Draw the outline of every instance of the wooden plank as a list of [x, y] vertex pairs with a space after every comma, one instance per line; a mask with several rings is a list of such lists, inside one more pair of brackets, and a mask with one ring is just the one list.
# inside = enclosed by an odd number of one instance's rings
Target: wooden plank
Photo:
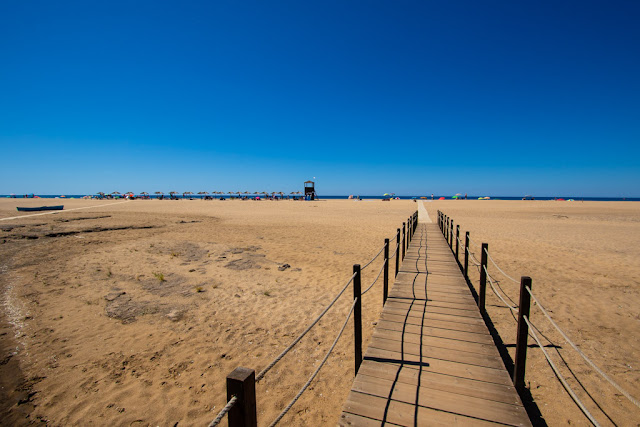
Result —
[[453, 393], [506, 403], [521, 405], [520, 400], [513, 386], [482, 382], [477, 380], [457, 377], [435, 372], [425, 371], [413, 366], [392, 365], [368, 360], [361, 365], [361, 374], [401, 382], [415, 386], [419, 385], [437, 390], [444, 390]]
[[362, 374], [357, 376], [352, 389], [358, 392], [385, 398], [390, 398], [397, 401], [443, 411], [451, 413], [509, 425], [520, 425], [522, 419], [526, 417], [526, 413], [522, 407], [515, 405], [452, 393], [442, 390], [434, 390], [424, 387], [417, 387], [403, 383], [374, 377]]
[[405, 307], [399, 308], [386, 306], [383, 313], [386, 314], [391, 314], [422, 318], [424, 316], [428, 319], [445, 321], [455, 323], [474, 325], [484, 325], [484, 323], [481, 319], [473, 317], [463, 317], [441, 313], [437, 313], [430, 311], [425, 311], [424, 309], [417, 307]]
[[[343, 412], [338, 423], [339, 426], [351, 426], [355, 425], [363, 427], [380, 427], [381, 423], [380, 420], [370, 418], [360, 415], [352, 414], [354, 413]], [[386, 421], [385, 426], [400, 426], [399, 424], [395, 424], [387, 422]]]
[[421, 326], [425, 326], [450, 330], [457, 331], [483, 334], [487, 334], [487, 330], [484, 325], [452, 322], [448, 319], [446, 320], [434, 319], [427, 317], [427, 313], [425, 313], [424, 318], [420, 316], [411, 316], [388, 313], [389, 312], [382, 312], [380, 319], [385, 320], [399, 322], [403, 322], [407, 324]]
[[462, 349], [456, 349], [436, 347], [403, 341], [391, 340], [375, 336], [370, 343], [370, 347], [396, 352], [404, 356], [416, 356], [416, 359], [425, 358], [433, 358], [472, 365], [500, 369], [504, 368], [502, 361], [497, 353], [489, 355], [485, 354], [472, 353]]
[[421, 368], [423, 370], [431, 372], [436, 372], [462, 378], [474, 379], [485, 382], [506, 385], [512, 385], [511, 378], [504, 369], [499, 369], [483, 367], [445, 360], [408, 354], [403, 354], [399, 352], [380, 349], [370, 346], [365, 353], [365, 359], [397, 365], [408, 365]]
[[414, 344], [421, 344], [428, 346], [454, 350], [463, 350], [469, 353], [488, 355], [495, 356], [497, 352], [493, 344], [472, 343], [444, 338], [415, 334], [408, 334], [397, 331], [393, 331], [376, 328], [372, 337], [379, 337], [385, 339]]
[[410, 426], [423, 425], [447, 427], [450, 426], [490, 426], [494, 424], [486, 421], [473, 418], [413, 405], [397, 401], [352, 391], [349, 395], [345, 404], [345, 412], [353, 414], [362, 414], [367, 417], [379, 420], [381, 424], [391, 423], [403, 426]]

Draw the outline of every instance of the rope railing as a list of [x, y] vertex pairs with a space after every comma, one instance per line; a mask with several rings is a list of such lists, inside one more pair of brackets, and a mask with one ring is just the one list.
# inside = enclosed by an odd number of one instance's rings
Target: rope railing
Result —
[[273, 366], [274, 366], [297, 344], [319, 321], [328, 311], [335, 303], [345, 291], [354, 279], [356, 277], [356, 273], [354, 273], [344, 287], [325, 309], [321, 313], [294, 341], [288, 346], [266, 367], [256, 376], [256, 382], [259, 382]]
[[207, 426], [210, 427], [214, 427], [218, 425], [224, 417], [233, 407], [237, 401], [237, 396], [233, 396], [227, 403], [212, 422]]
[[494, 282], [491, 276], [488, 272], [486, 267], [482, 266], [486, 274], [486, 276], [489, 280], [489, 282], [490, 286], [494, 293], [505, 305], [508, 308], [515, 313], [517, 313], [518, 309], [518, 308], [509, 304], [496, 289], [494, 286]]
[[526, 288], [532, 299], [534, 300], [538, 307], [547, 319], [554, 327], [571, 347], [601, 376], [607, 381], [630, 401], [635, 405], [640, 408], [640, 402], [632, 396], [614, 381], [588, 358], [555, 322], [550, 316], [544, 307], [534, 295], [530, 289]]
[[398, 256], [399, 249], [400, 251], [400, 246], [396, 246], [396, 250], [394, 252], [389, 258], [389, 259], [393, 259], [397, 254]]
[[563, 386], [566, 391], [568, 392], [572, 399], [584, 414], [594, 426], [599, 426], [599, 424], [580, 400], [560, 372], [558, 368], [552, 360], [542, 344], [528, 318], [526, 316], [522, 317], [529, 327], [530, 332], [556, 376]]
[[489, 259], [498, 270], [507, 278], [513, 282], [517, 284], [521, 283], [507, 274], [500, 268], [492, 257], [489, 253], [488, 250], [485, 250], [486, 253]]
[[384, 269], [387, 263], [387, 260], [385, 260], [377, 276], [371, 285], [365, 290], [361, 293], [361, 297], [362, 296], [368, 292], [375, 284], [378, 280]]
[[469, 258], [476, 266], [480, 266], [481, 264], [477, 259], [472, 251], [468, 251], [470, 256]]
[[344, 322], [340, 331], [323, 359], [320, 364], [312, 374], [307, 381], [296, 395], [292, 400], [283, 410], [269, 426], [272, 427], [278, 424], [278, 423], [288, 412], [306, 390], [322, 368], [328, 359], [328, 358], [334, 349], [338, 341], [342, 335], [354, 310], [355, 307], [358, 300], [359, 299], [355, 298], [352, 305], [350, 310]]
[[385, 246], [383, 244], [383, 246], [377, 254], [368, 262], [363, 266], [362, 265], [361, 270], [364, 270], [384, 251]]

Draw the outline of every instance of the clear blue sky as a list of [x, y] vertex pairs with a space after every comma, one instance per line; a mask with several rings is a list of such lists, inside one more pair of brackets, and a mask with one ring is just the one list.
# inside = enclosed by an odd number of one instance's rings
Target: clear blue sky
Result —
[[80, 1], [76, 2], [4, 0], [0, 5], [0, 193], [89, 194], [101, 191], [297, 191], [305, 180], [315, 177], [320, 195], [397, 193], [409, 195], [466, 193], [478, 195], [509, 195], [640, 196], [640, 1], [332, 1]]

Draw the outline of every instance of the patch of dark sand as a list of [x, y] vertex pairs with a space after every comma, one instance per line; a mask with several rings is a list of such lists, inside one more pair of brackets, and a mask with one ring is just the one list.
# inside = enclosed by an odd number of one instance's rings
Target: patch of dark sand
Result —
[[261, 247], [257, 246], [250, 246], [246, 247], [237, 247], [229, 249], [224, 252], [223, 251], [223, 255], [229, 254], [241, 254], [245, 252], [249, 252], [254, 253], [261, 249]]
[[109, 215], [103, 215], [101, 216], [82, 217], [68, 218], [62, 218], [54, 220], [57, 222], [66, 222], [88, 220], [97, 219], [110, 218], [113, 216]]
[[186, 278], [177, 274], [170, 273], [165, 276], [160, 276], [163, 280], [157, 277], [147, 279], [140, 281], [142, 288], [146, 291], [157, 296], [164, 297], [178, 295], [188, 296], [193, 293], [193, 290], [184, 286]]
[[188, 262], [194, 262], [199, 261], [209, 256], [209, 251], [194, 242], [184, 242], [178, 242], [169, 246], [164, 247], [162, 246], [154, 245], [154, 250], [150, 251], [152, 253], [167, 255], [178, 258], [183, 261]]
[[132, 297], [125, 293], [121, 293], [110, 301], [108, 299], [105, 308], [106, 316], [119, 320], [124, 324], [128, 324], [136, 321], [138, 317], [150, 314], [165, 314], [170, 320], [175, 321], [180, 320], [187, 311], [185, 307], [147, 301], [134, 301]]
[[102, 227], [94, 227], [78, 230], [49, 231], [50, 232], [41, 231], [30, 229], [26, 233], [22, 233], [11, 234], [6, 237], [16, 239], [37, 239], [45, 237], [55, 238], [56, 237], [62, 237], [87, 233], [96, 233], [112, 231], [136, 230], [158, 228], [155, 226], [148, 225], [144, 226], [124, 226]]
[[263, 267], [252, 258], [242, 258], [228, 262], [225, 266], [227, 268], [240, 271], [240, 270], [259, 269]]

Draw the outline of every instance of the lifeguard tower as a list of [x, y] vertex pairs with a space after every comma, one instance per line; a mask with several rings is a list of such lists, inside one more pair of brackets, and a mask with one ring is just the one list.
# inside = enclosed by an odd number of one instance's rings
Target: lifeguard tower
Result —
[[312, 181], [308, 181], [304, 182], [304, 189], [305, 199], [308, 200], [314, 200], [317, 196], [315, 191], [314, 182]]

